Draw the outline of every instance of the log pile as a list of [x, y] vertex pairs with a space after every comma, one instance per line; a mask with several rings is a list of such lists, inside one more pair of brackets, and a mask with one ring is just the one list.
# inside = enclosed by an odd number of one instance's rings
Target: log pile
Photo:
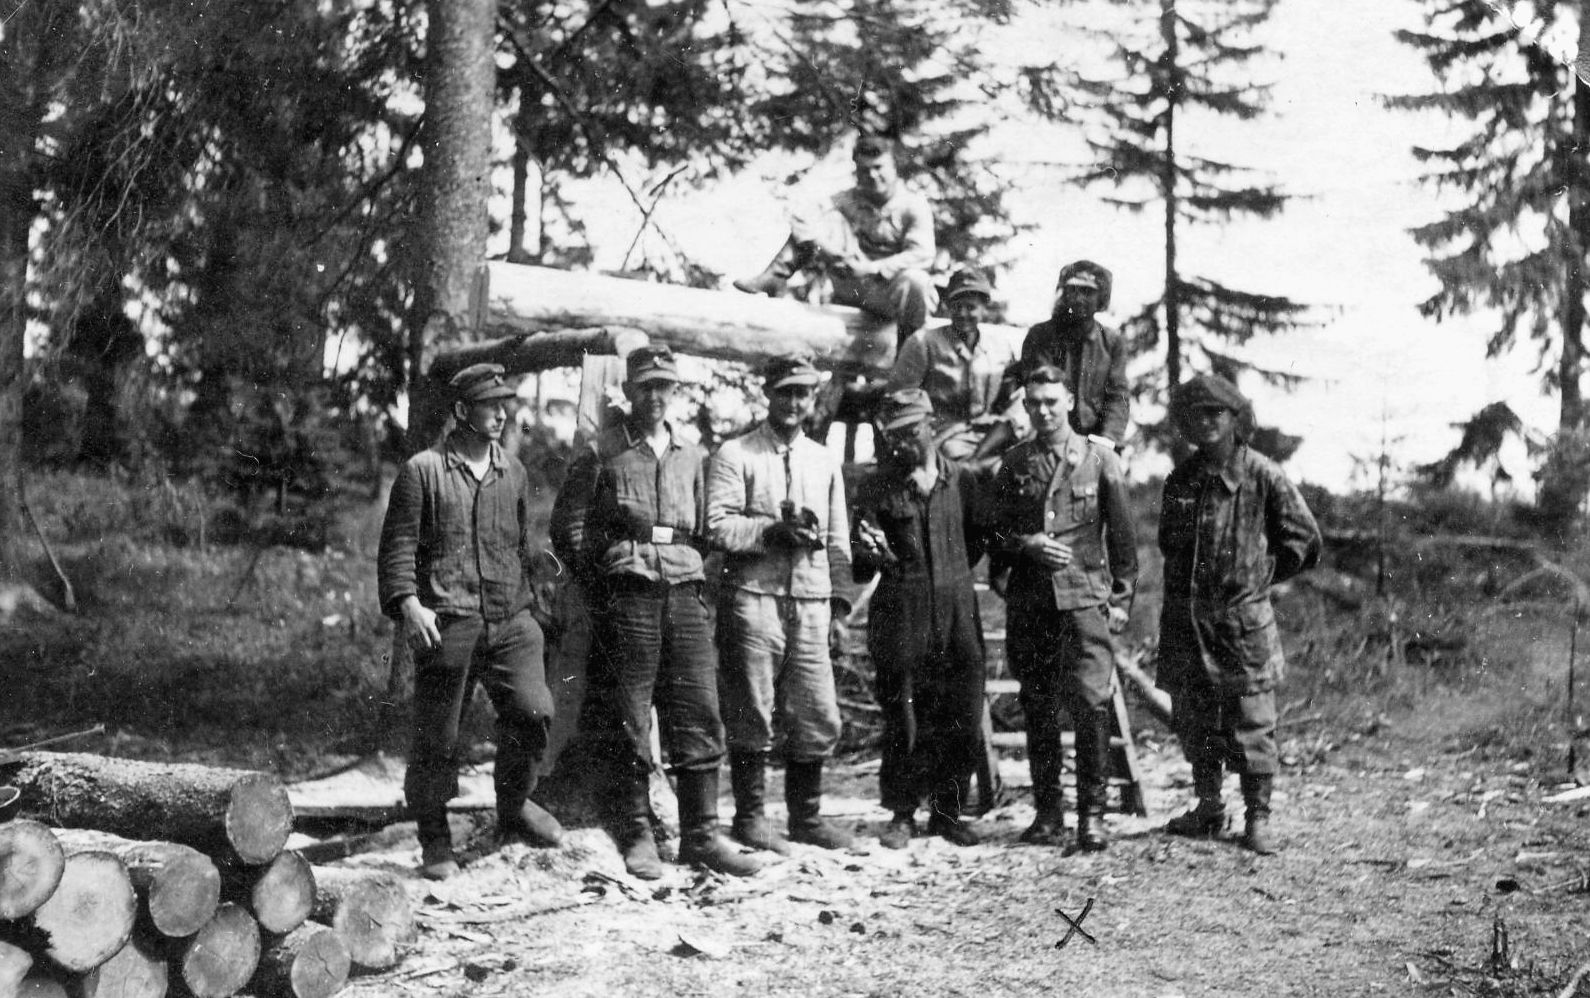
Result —
[[[354, 968], [384, 970], [396, 964], [414, 932], [414, 915], [402, 884], [389, 875], [336, 868], [313, 868], [302, 856], [284, 849], [294, 816], [281, 781], [268, 774], [190, 765], [142, 763], [82, 754], [23, 752], [6, 761], [3, 776], [22, 791], [16, 818], [0, 824], [0, 997], [57, 995], [156, 998], [168, 995], [221, 998], [243, 991], [264, 998], [328, 998], [342, 989]], [[159, 842], [140, 837], [158, 831]]]

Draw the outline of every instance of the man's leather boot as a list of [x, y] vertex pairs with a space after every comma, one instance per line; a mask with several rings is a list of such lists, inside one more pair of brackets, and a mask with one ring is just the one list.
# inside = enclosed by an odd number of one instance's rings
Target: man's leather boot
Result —
[[1274, 776], [1267, 774], [1242, 774], [1240, 779], [1245, 808], [1245, 825], [1242, 843], [1246, 848], [1260, 855], [1272, 855], [1277, 851], [1277, 847], [1269, 832], [1270, 804]]
[[1064, 807], [1061, 793], [1051, 788], [1034, 787], [1036, 813], [1033, 821], [1020, 836], [1020, 841], [1027, 844], [1046, 846], [1057, 846], [1062, 844], [1064, 832]]
[[627, 873], [641, 880], [659, 880], [663, 874], [662, 862], [658, 853], [655, 834], [652, 824], [649, 791], [649, 771], [642, 770], [635, 773], [625, 774], [620, 812], [617, 817], [617, 838]]
[[823, 760], [801, 761], [787, 761], [785, 792], [789, 816], [789, 839], [793, 841], [829, 849], [849, 848], [853, 843], [853, 835], [820, 816]]
[[1198, 838], [1216, 836], [1224, 830], [1226, 817], [1222, 796], [1223, 768], [1219, 760], [1209, 762], [1194, 762], [1193, 767], [1194, 788], [1199, 802], [1193, 809], [1168, 821], [1164, 830], [1174, 835]]
[[421, 848], [421, 861], [420, 872], [423, 877], [430, 880], [445, 880], [458, 874], [460, 870], [452, 849], [451, 833], [445, 810], [440, 812], [424, 814], [417, 819], [418, 837]]
[[497, 753], [494, 778], [498, 818], [497, 829], [500, 842], [523, 841], [533, 846], [552, 848], [562, 845], [563, 829], [555, 817], [530, 799], [537, 782], [536, 773], [546, 746], [549, 724], [548, 720], [514, 721], [498, 718]]
[[737, 752], [730, 755], [731, 785], [736, 809], [731, 828], [731, 838], [749, 848], [783, 854], [788, 854], [788, 843], [774, 831], [765, 814], [765, 803], [767, 756], [759, 752]]
[[1110, 735], [1107, 708], [1084, 709], [1074, 711], [1078, 823], [1076, 843], [1079, 851], [1096, 852], [1106, 849], [1108, 842], [1104, 824], [1107, 793], [1107, 763]]
[[753, 294], [764, 294], [776, 297], [782, 293], [788, 280], [803, 267], [809, 255], [805, 246], [791, 235], [764, 270], [755, 276], [733, 280], [733, 286], [740, 291]]
[[718, 770], [715, 766], [704, 770], [681, 770], [678, 775], [678, 793], [681, 831], [681, 842], [678, 859], [681, 864], [695, 864], [717, 872], [735, 876], [749, 876], [763, 868], [760, 860], [742, 853], [718, 832]]
[[498, 820], [499, 839], [503, 841], [523, 841], [533, 846], [544, 848], [558, 848], [562, 843], [564, 831], [557, 818], [532, 800], [527, 798], [515, 806], [510, 801], [506, 807], [499, 805]]

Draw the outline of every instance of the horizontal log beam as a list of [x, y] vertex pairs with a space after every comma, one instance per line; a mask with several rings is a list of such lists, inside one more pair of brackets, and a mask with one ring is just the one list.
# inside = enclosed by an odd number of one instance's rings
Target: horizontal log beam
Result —
[[444, 381], [463, 368], [476, 363], [500, 363], [510, 375], [521, 375], [562, 367], [578, 367], [586, 354], [623, 356], [648, 343], [647, 333], [634, 328], [601, 326], [587, 329], [567, 329], [536, 333], [520, 333], [507, 337], [485, 340], [460, 347], [438, 350], [427, 371], [428, 377], [437, 382]]

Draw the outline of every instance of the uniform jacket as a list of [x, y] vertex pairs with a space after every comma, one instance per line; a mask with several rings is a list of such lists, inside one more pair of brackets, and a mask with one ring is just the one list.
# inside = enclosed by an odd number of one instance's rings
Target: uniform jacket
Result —
[[972, 567], [981, 559], [985, 548], [979, 490], [974, 472], [939, 454], [939, 474], [929, 495], [921, 496], [913, 483], [882, 467], [863, 481], [857, 490], [854, 519], [871, 523], [882, 530], [896, 559], [892, 564], [867, 552], [865, 548], [853, 546], [855, 581], [864, 583], [880, 572], [879, 592], [898, 587], [946, 590], [964, 586], [969, 593], [973, 582]]
[[969, 422], [980, 417], [1006, 415], [993, 412], [1005, 372], [1016, 358], [987, 334], [980, 335], [976, 347], [968, 347], [948, 324], [921, 329], [909, 337], [901, 348], [887, 384], [887, 391], [921, 387], [933, 402], [935, 427]]
[[[699, 446], [680, 440], [670, 425], [670, 443], [660, 460], [644, 438], [633, 435], [626, 424], [604, 431], [577, 456], [553, 507], [550, 529], [555, 552], [583, 579], [627, 575], [673, 584], [704, 579], [705, 452]], [[654, 542], [654, 528], [672, 529], [672, 540]]]
[[[1021, 442], [1006, 455], [993, 486], [989, 526], [996, 559], [1012, 566], [1006, 597], [1013, 606], [1075, 610], [1109, 604], [1129, 608], [1138, 576], [1136, 540], [1126, 484], [1118, 458], [1111, 448], [1074, 432], [1055, 449], [1034, 439]], [[1042, 531], [1071, 546], [1074, 555], [1067, 567], [1053, 572], [1021, 552], [1023, 537]]]
[[1122, 335], [1094, 321], [1079, 351], [1064, 339], [1056, 320], [1050, 319], [1032, 326], [1023, 340], [1019, 369], [1024, 371], [1038, 365], [1051, 365], [1064, 372], [1075, 401], [1070, 422], [1076, 432], [1086, 435], [1103, 435], [1118, 444], [1124, 439], [1130, 408], [1130, 389], [1126, 374], [1128, 347]]
[[401, 620], [400, 602], [413, 594], [423, 605], [443, 616], [481, 615], [486, 621], [503, 621], [531, 603], [528, 567], [531, 563], [527, 474], [521, 464], [494, 441], [489, 448], [489, 468], [478, 483], [450, 438], [409, 458], [400, 469], [392, 487], [378, 547], [378, 596], [383, 614]]
[[879, 276], [888, 281], [908, 270], [926, 270], [932, 265], [936, 251], [933, 216], [927, 197], [902, 183], [897, 186], [893, 196], [878, 206], [856, 189], [848, 189], [834, 196], [833, 207], [845, 220], [855, 237], [859, 248], [868, 259], [879, 266]]
[[1158, 685], [1172, 692], [1188, 687], [1230, 695], [1249, 695], [1273, 689], [1285, 667], [1269, 587], [1317, 564], [1322, 544], [1318, 526], [1300, 494], [1274, 462], [1241, 444], [1226, 463], [1215, 467], [1199, 453], [1187, 459], [1170, 474], [1164, 487], [1158, 543], [1164, 556], [1164, 603], [1161, 616]]
[[[848, 517], [840, 461], [829, 449], [799, 433], [790, 445], [784, 445], [765, 422], [745, 434], [725, 442], [712, 459], [707, 481], [706, 529], [712, 545], [725, 551], [725, 580], [730, 587], [763, 594], [818, 599], [852, 597]], [[809, 507], [816, 515], [825, 548], [811, 551], [768, 550], [762, 546], [762, 532], [781, 518], [781, 505], [788, 499], [797, 511]]]

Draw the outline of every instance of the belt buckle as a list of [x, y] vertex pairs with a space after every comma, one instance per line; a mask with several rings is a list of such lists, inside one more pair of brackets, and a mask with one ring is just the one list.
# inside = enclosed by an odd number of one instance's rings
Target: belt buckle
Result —
[[673, 527], [667, 526], [654, 525], [651, 529], [651, 544], [673, 544], [675, 531]]

